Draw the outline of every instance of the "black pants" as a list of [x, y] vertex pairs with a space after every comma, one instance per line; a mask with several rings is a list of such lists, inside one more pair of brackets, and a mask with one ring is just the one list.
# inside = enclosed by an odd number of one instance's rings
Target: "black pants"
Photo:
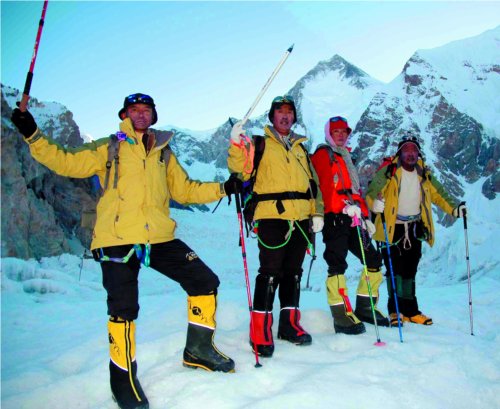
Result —
[[[277, 219], [265, 219], [259, 221], [258, 232], [259, 240], [259, 254], [260, 266], [256, 281], [254, 295], [254, 309], [261, 311], [272, 311], [275, 290], [279, 287], [279, 296], [281, 308], [288, 307], [299, 307], [300, 283], [302, 273], [302, 264], [304, 260], [308, 242], [298, 226], [294, 226], [290, 239], [285, 246], [274, 249], [270, 249], [266, 247], [277, 247], [283, 244], [290, 229], [288, 221]], [[298, 222], [302, 230], [310, 241], [309, 224], [309, 219]]]
[[[351, 217], [344, 214], [330, 213], [326, 213], [323, 231], [323, 241], [325, 244], [324, 258], [328, 265], [328, 275], [344, 274], [348, 267], [346, 260], [348, 252], [349, 251], [363, 263], [363, 262], [357, 227], [351, 227], [352, 221]], [[375, 249], [367, 232], [360, 227], [360, 231], [362, 236], [363, 247], [367, 268], [373, 271], [380, 269], [382, 265], [382, 259], [379, 252]]]
[[[190, 296], [205, 295], [215, 292], [219, 284], [219, 278], [198, 257], [195, 252], [180, 240], [176, 239], [171, 241], [152, 245], [150, 255], [150, 267], [177, 282]], [[108, 315], [119, 316], [127, 320], [135, 320], [138, 316], [139, 309], [138, 296], [138, 278], [140, 267], [140, 261], [135, 254], [125, 264], [111, 261], [105, 261], [101, 263], [103, 278], [103, 285], [107, 292], [107, 299]], [[102, 248], [104, 255], [114, 258], [121, 258], [127, 255], [133, 245], [125, 245]], [[99, 252], [94, 251], [94, 256]]]
[[[396, 224], [394, 233], [393, 242], [398, 244], [390, 246], [390, 252], [397, 293], [399, 310], [403, 315], [411, 317], [420, 313], [416, 296], [415, 279], [417, 272], [418, 265], [422, 255], [422, 241], [418, 239], [421, 231], [421, 222], [412, 222], [408, 224], [408, 234], [406, 235], [409, 240], [405, 240], [405, 224]], [[382, 253], [386, 269], [386, 273], [389, 292], [388, 307], [388, 312], [392, 313], [396, 312], [392, 282], [390, 275], [390, 268], [387, 248], [382, 247]]]

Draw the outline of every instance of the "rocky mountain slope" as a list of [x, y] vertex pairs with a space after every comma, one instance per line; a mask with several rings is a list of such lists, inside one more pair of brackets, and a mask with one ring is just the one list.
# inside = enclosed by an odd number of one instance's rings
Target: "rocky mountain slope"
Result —
[[[498, 166], [500, 155], [500, 51], [500, 26], [479, 36], [454, 42], [432, 50], [418, 50], [406, 63], [400, 75], [388, 84], [383, 84], [337, 55], [316, 65], [287, 92], [296, 100], [298, 119], [295, 131], [309, 137], [308, 147], [312, 150], [324, 140], [324, 124], [330, 116], [345, 115], [354, 131], [349, 141], [360, 170], [364, 188], [384, 156], [392, 155], [400, 138], [409, 133], [419, 138], [427, 163], [445, 186], [459, 199], [472, 184], [481, 183], [481, 194], [490, 200], [498, 200], [500, 177]], [[73, 245], [75, 239], [88, 246], [89, 232], [79, 227], [82, 207], [92, 207], [96, 197], [88, 180], [67, 179], [57, 176], [31, 159], [27, 147], [11, 123], [10, 112], [20, 98], [19, 91], [2, 85], [2, 182], [2, 256], [14, 256], [23, 258], [47, 256], [76, 251]], [[204, 180], [223, 180], [228, 176], [226, 167], [227, 149], [231, 124], [227, 121], [216, 129], [203, 134], [173, 127], [176, 133], [171, 147], [193, 178]], [[29, 106], [40, 127], [64, 146], [77, 146], [83, 143], [78, 127], [67, 108], [59, 104], [38, 101], [33, 97]], [[267, 112], [251, 119], [246, 126], [250, 133], [260, 134], [267, 121]]]

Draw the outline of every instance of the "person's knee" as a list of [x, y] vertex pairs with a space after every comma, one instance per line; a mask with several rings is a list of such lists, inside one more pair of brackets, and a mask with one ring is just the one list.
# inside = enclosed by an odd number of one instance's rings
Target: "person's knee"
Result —
[[120, 304], [114, 303], [108, 303], [108, 316], [116, 316], [121, 318], [127, 321], [133, 321], [138, 318], [139, 310], [139, 305], [134, 303], [127, 304], [121, 303]]
[[210, 271], [209, 273], [204, 274], [202, 279], [194, 281], [187, 282], [182, 285], [183, 289], [191, 296], [195, 296], [212, 294], [217, 293], [217, 290], [220, 284], [220, 280], [216, 274]]

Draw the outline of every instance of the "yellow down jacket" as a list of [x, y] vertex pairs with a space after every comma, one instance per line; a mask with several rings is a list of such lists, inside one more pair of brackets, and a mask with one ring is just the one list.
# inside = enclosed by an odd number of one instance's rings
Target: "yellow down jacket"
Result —
[[[128, 117], [120, 125], [121, 131], [126, 133], [132, 143], [120, 141], [117, 188], [112, 187], [116, 164], [112, 162], [108, 187], [97, 204], [97, 218], [93, 233], [91, 249], [128, 244], [152, 244], [174, 240], [176, 224], [170, 217], [169, 202], [170, 198], [182, 204], [208, 203], [226, 196], [222, 184], [214, 182], [203, 183], [198, 181], [191, 180], [172, 153], [166, 169], [161, 152], [162, 148], [168, 145], [173, 133], [148, 130], [153, 139], [152, 147], [147, 154], [142, 142], [137, 136]], [[78, 148], [72, 149], [62, 147], [38, 130], [27, 140], [32, 156], [39, 162], [60, 175], [76, 178], [86, 178], [97, 174], [102, 187], [106, 173], [106, 163], [108, 159], [108, 137], [85, 144]]]
[[[394, 174], [390, 178], [386, 174], [387, 168], [385, 167], [377, 171], [368, 188], [366, 199], [369, 208], [372, 209], [374, 200], [380, 195], [385, 199], [385, 206], [384, 213], [389, 243], [393, 244], [393, 239], [395, 228], [399, 200], [399, 196], [402, 174], [402, 169], [399, 162], [399, 157], [395, 157], [392, 163], [397, 166]], [[420, 182], [421, 200], [420, 207], [421, 219], [429, 234], [427, 241], [431, 247], [434, 243], [434, 228], [431, 205], [434, 204], [438, 206], [445, 212], [451, 215], [453, 210], [456, 205], [454, 199], [445, 191], [443, 187], [424, 165], [420, 158], [416, 166]], [[376, 241], [385, 242], [385, 235], [380, 214], [377, 214], [375, 222], [376, 232], [373, 237]]]
[[[253, 191], [258, 194], [290, 192], [308, 192], [310, 179], [314, 179], [317, 186], [319, 185], [316, 173], [309, 165], [305, 150], [299, 144], [308, 140], [303, 136], [291, 132], [290, 137], [291, 150], [286, 149], [283, 143], [279, 141], [276, 131], [270, 126], [266, 126], [264, 130], [265, 146], [259, 165]], [[268, 219], [301, 220], [307, 219], [311, 216], [323, 216], [323, 203], [319, 188], [316, 199], [304, 200], [281, 200], [284, 208], [283, 213], [278, 212], [276, 200], [258, 202], [254, 216], [254, 220]], [[231, 144], [229, 150], [228, 167], [231, 173], [238, 173], [243, 180], [249, 180], [250, 174], [244, 172], [246, 157], [244, 148]]]

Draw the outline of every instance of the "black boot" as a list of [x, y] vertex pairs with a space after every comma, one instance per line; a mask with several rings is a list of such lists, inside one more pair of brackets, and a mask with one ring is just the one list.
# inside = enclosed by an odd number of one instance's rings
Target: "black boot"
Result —
[[347, 312], [345, 308], [344, 304], [330, 306], [334, 324], [334, 329], [336, 333], [341, 333], [349, 335], [355, 335], [365, 333], [366, 329], [363, 323], [355, 316], [353, 312]]
[[213, 343], [214, 330], [212, 329], [193, 324], [189, 324], [188, 329], [186, 345], [183, 356], [183, 365], [195, 369], [198, 367], [209, 371], [234, 372], [235, 365], [233, 360], [222, 353], [217, 349]]
[[129, 376], [129, 371], [123, 370], [110, 361], [109, 367], [110, 371], [110, 381], [113, 398], [118, 405], [120, 409], [149, 409], [149, 403], [136, 376], [137, 370], [137, 366], [136, 362], [132, 362], [131, 367], [131, 373]]
[[109, 366], [110, 372], [110, 384], [113, 398], [121, 409], [149, 409], [148, 401], [137, 378], [137, 365], [135, 361], [135, 323], [118, 317], [110, 317], [108, 324], [108, 336], [110, 347], [110, 356], [111, 358]]
[[[367, 323], [374, 324], [374, 320], [369, 296], [357, 295], [355, 313], [358, 318], [362, 321]], [[377, 325], [386, 327], [390, 326], [388, 318], [383, 315], [376, 307], [377, 301], [377, 297], [372, 297]]]
[[310, 345], [312, 342], [312, 337], [304, 330], [300, 324], [300, 310], [294, 307], [282, 308], [280, 314], [278, 333], [278, 338], [291, 342], [297, 345]]
[[188, 327], [186, 345], [183, 356], [183, 365], [194, 369], [201, 368], [210, 371], [233, 372], [235, 365], [233, 360], [225, 355], [217, 349], [213, 342], [215, 327], [216, 298], [215, 294], [208, 294], [210, 295], [188, 296], [188, 318], [189, 322]]

